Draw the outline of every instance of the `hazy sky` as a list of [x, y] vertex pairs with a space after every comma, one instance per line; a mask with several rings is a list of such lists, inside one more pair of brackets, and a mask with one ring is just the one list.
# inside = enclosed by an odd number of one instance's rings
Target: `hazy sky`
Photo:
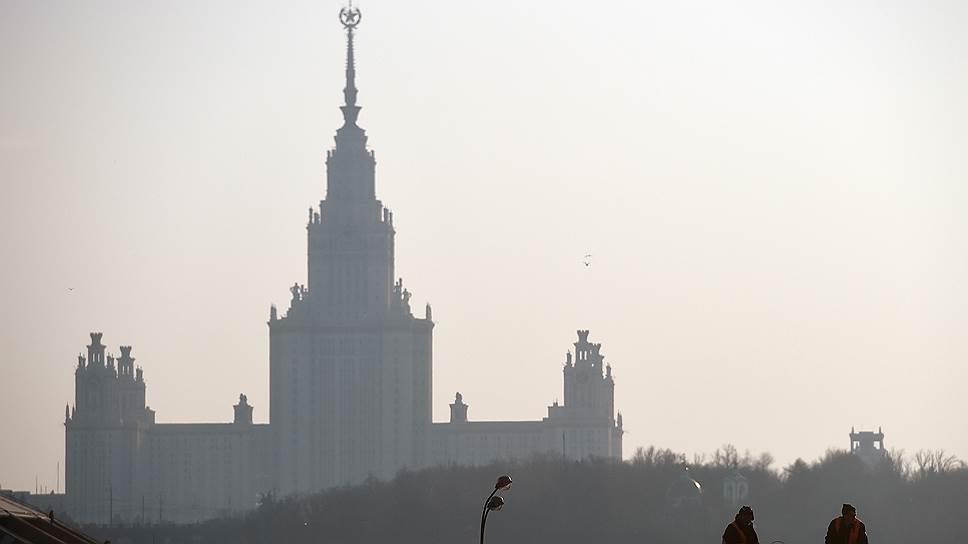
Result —
[[[435, 320], [434, 417], [445, 421], [455, 390], [463, 392], [471, 419], [539, 419], [561, 392], [561, 364], [578, 328], [588, 328], [615, 369], [617, 406], [626, 418], [625, 455], [648, 443], [687, 452], [708, 452], [725, 443], [774, 454], [781, 465], [848, 445], [848, 429], [884, 427], [887, 447], [942, 448], [968, 458], [968, 285], [968, 4], [961, 2], [563, 2], [369, 1], [356, 40], [361, 119], [377, 155], [377, 195], [395, 211], [397, 267], [419, 308], [432, 302]], [[336, 18], [340, 2], [45, 2], [0, 0], [0, 249], [0, 301], [0, 485], [33, 489], [35, 475], [51, 488], [64, 450], [63, 409], [73, 398], [73, 369], [90, 331], [102, 331], [111, 351], [131, 343], [159, 422], [229, 421], [240, 391], [247, 393], [259, 422], [268, 419], [268, 316], [270, 303], [288, 304], [288, 285], [306, 280], [306, 209], [324, 197], [324, 156], [340, 123], [345, 39]]]

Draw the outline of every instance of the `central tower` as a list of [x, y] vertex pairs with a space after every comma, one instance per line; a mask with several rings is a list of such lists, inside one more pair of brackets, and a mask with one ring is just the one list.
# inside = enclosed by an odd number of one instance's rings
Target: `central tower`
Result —
[[409, 305], [410, 294], [399, 279], [394, 283], [394, 215], [375, 197], [375, 154], [366, 148], [366, 133], [357, 123], [358, 115], [354, 37], [362, 16], [358, 8], [348, 7], [338, 14], [347, 36], [343, 124], [336, 132], [335, 147], [326, 154], [327, 183], [326, 198], [308, 216], [308, 285], [292, 285], [289, 309], [280, 317], [274, 306], [270, 312], [270, 407], [276, 447], [276, 479], [281, 493], [310, 492], [336, 485], [358, 483], [370, 476], [390, 478], [401, 468], [426, 465], [431, 417], [432, 324], [429, 306], [423, 319], [414, 317]]
[[375, 196], [375, 158], [373, 152], [367, 149], [365, 131], [357, 124], [360, 108], [357, 103], [355, 75], [354, 32], [361, 18], [359, 9], [347, 8], [340, 11], [340, 19], [347, 34], [346, 81], [344, 89], [343, 124], [337, 131], [334, 149], [327, 152], [327, 186], [326, 199], [320, 202], [319, 210], [310, 212], [308, 231], [309, 250], [308, 281], [319, 318], [341, 322], [381, 317], [390, 309], [394, 268], [394, 256], [392, 215]]

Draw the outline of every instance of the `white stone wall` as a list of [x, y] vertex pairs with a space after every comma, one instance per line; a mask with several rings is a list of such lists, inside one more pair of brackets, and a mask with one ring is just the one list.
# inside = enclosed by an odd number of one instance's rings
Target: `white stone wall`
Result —
[[400, 468], [426, 466], [431, 415], [430, 410], [430, 328], [410, 318], [400, 328], [382, 327], [376, 330], [341, 330], [337, 329], [285, 330], [284, 325], [274, 331], [271, 343], [271, 380], [272, 424], [278, 450], [278, 487], [281, 494], [313, 492], [330, 486], [359, 483], [370, 477], [392, 478]]
[[269, 472], [271, 460], [268, 445], [270, 438], [268, 425], [222, 424], [156, 424], [149, 434], [146, 455], [149, 480], [143, 492], [145, 499], [146, 520], [185, 523], [216, 517], [237, 515], [255, 508], [259, 494], [273, 489]]

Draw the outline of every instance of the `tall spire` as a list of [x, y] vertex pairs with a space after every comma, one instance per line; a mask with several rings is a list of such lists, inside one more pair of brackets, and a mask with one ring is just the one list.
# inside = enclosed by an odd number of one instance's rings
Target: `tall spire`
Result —
[[341, 9], [339, 13], [339, 19], [347, 33], [346, 83], [343, 91], [345, 104], [341, 108], [344, 118], [345, 125], [355, 125], [361, 108], [356, 103], [358, 91], [356, 87], [355, 80], [354, 35], [354, 30], [361, 20], [361, 13], [359, 8], [353, 6], [351, 1], [349, 6]]

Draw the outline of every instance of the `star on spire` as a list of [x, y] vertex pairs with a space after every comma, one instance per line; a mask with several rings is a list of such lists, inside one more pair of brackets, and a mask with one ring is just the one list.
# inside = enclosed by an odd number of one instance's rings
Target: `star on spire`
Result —
[[339, 19], [347, 33], [346, 84], [343, 91], [345, 104], [341, 107], [346, 125], [355, 125], [361, 108], [356, 103], [358, 91], [355, 82], [354, 31], [361, 21], [361, 11], [350, 2], [349, 6], [341, 9], [339, 13]]

